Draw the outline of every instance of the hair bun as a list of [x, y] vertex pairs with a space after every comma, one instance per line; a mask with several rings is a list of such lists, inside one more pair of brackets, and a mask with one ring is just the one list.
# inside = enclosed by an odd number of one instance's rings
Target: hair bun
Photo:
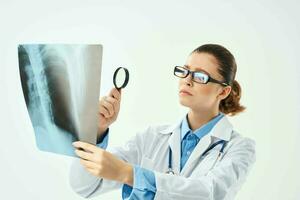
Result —
[[230, 94], [225, 99], [220, 102], [220, 106], [219, 107], [220, 111], [231, 116], [233, 116], [245, 110], [246, 108], [240, 104], [241, 94], [242, 91], [241, 88], [240, 84], [235, 80], [234, 80], [231, 87], [232, 87]]

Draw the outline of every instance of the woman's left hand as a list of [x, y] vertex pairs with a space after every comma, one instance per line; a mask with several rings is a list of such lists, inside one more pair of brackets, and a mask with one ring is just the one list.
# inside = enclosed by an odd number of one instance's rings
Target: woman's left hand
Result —
[[129, 164], [124, 161], [119, 159], [115, 156], [109, 152], [108, 152], [103, 149], [91, 144], [83, 142], [78, 141], [73, 143], [73, 146], [76, 148], [75, 153], [80, 157], [80, 161], [83, 166], [92, 174], [96, 176], [101, 178], [113, 180], [121, 182], [131, 186], [133, 185], [133, 167]]

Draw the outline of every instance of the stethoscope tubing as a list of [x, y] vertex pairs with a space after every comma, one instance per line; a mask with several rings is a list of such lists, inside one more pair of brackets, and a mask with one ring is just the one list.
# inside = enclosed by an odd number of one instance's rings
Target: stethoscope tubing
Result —
[[[222, 146], [220, 150], [217, 158], [212, 167], [213, 167], [221, 155], [223, 154], [224, 150], [225, 147], [227, 142], [224, 140], [220, 140], [211, 145], [202, 153], [200, 157], [204, 156], [204, 155], [217, 146], [217, 145], [222, 144]], [[170, 174], [175, 174], [172, 168], [172, 151], [169, 145], [169, 152], [168, 165], [168, 169], [167, 173]]]

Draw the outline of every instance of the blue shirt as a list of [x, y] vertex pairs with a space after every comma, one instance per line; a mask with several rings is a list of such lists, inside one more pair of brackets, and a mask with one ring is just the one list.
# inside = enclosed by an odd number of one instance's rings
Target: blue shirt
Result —
[[187, 117], [187, 115], [184, 119], [181, 125], [181, 152], [180, 169], [181, 171], [189, 157], [196, 146], [202, 137], [209, 133], [211, 130], [215, 125], [224, 115], [223, 113], [219, 113], [219, 114], [207, 123], [202, 126], [193, 132], [190, 128]]
[[[122, 192], [122, 198], [125, 199], [154, 199], [156, 191], [155, 175], [153, 171], [143, 168], [139, 167], [138, 165], [134, 165], [133, 168], [134, 179], [133, 183], [133, 187], [123, 183]], [[216, 124], [224, 115], [223, 113], [219, 113], [217, 116], [204, 125], [199, 128], [193, 132], [190, 128], [188, 121], [187, 116], [183, 119], [181, 126], [181, 152], [180, 169], [181, 171], [186, 162], [194, 149], [200, 140], [203, 136], [209, 133]], [[97, 142], [97, 146], [102, 148], [106, 148], [108, 140], [108, 129], [103, 137], [104, 138]]]

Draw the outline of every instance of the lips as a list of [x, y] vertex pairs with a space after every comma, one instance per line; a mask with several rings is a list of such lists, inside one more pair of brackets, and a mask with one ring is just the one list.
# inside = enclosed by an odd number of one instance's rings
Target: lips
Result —
[[179, 93], [181, 94], [188, 95], [192, 96], [192, 94], [188, 91], [184, 89], [182, 89], [182, 91], [181, 89]]

